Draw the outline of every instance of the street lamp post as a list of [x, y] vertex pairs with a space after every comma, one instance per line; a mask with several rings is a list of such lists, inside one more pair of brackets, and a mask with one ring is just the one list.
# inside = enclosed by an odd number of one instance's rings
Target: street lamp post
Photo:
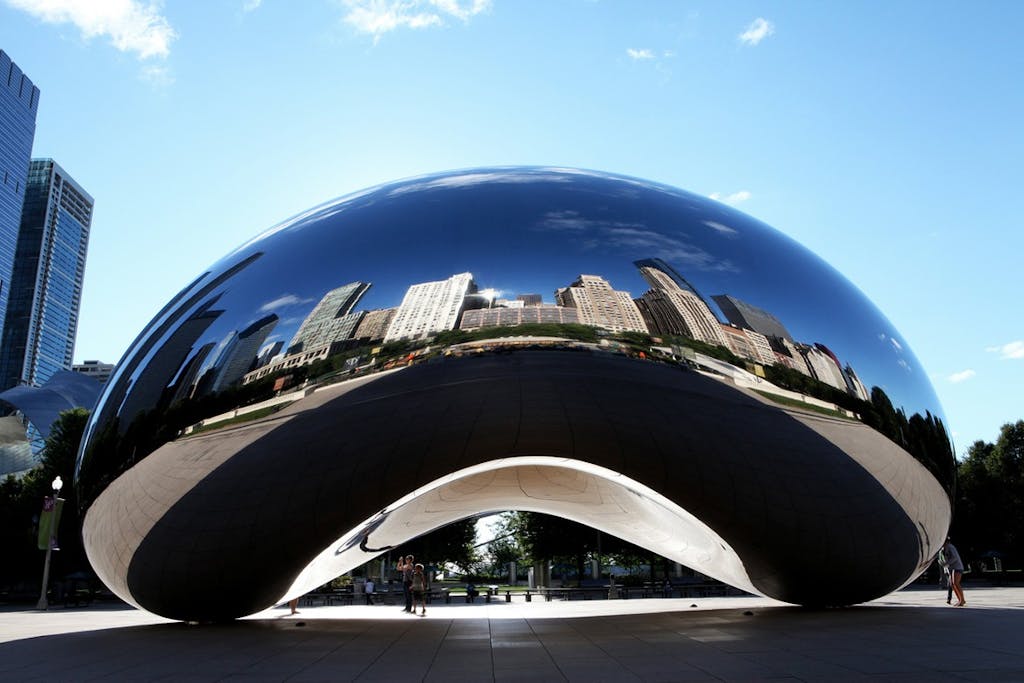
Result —
[[[59, 519], [54, 512], [54, 516], [50, 533], [46, 543], [46, 550], [42, 583], [40, 598], [37, 604], [37, 609], [42, 610], [48, 609], [47, 590], [48, 586], [51, 555], [53, 547], [52, 540], [56, 534], [56, 525]], [[55, 512], [57, 509], [57, 502], [59, 498], [59, 494], [63, 484], [61, 477], [58, 475], [52, 482], [53, 495], [52, 500]]]

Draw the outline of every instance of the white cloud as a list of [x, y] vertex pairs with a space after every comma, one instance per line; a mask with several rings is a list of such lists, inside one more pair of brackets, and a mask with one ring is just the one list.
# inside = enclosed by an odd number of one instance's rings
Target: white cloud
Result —
[[384, 33], [400, 28], [418, 29], [444, 25], [446, 20], [454, 18], [465, 22], [490, 7], [490, 0], [342, 0], [347, 10], [344, 21], [360, 32], [372, 34], [376, 42]]
[[989, 352], [999, 353], [1002, 359], [1024, 359], [1024, 341], [1020, 340], [1016, 340], [1000, 346], [989, 347], [985, 350]]
[[702, 222], [707, 226], [723, 234], [731, 236], [737, 235], [738, 231], [735, 229], [715, 221], [706, 220]]
[[654, 54], [652, 50], [645, 48], [640, 49], [634, 48], [629, 48], [625, 51], [629, 57], [634, 60], [649, 60], [654, 59]]
[[155, 57], [164, 58], [168, 56], [171, 44], [178, 36], [168, 21], [161, 13], [161, 3], [156, 1], [145, 4], [137, 0], [5, 0], [8, 5], [26, 12], [44, 22], [57, 24], [70, 23], [78, 28], [85, 40], [104, 35], [117, 50], [131, 52], [143, 59]]
[[161, 64], [148, 64], [142, 67], [140, 74], [142, 80], [157, 88], [168, 87], [174, 83], [174, 78], [172, 73], [169, 68]]
[[954, 383], [960, 383], [975, 377], [976, 373], [973, 369], [967, 369], [963, 371], [955, 373], [947, 377], [947, 381]]
[[292, 306], [300, 304], [310, 303], [314, 299], [304, 299], [292, 294], [287, 294], [263, 304], [260, 308], [260, 312], [271, 312], [288, 306]]
[[709, 198], [724, 203], [732, 205], [744, 202], [752, 198], [752, 192], [745, 190], [741, 190], [730, 194], [726, 194], [715, 192], [709, 195]]
[[752, 46], [756, 46], [765, 38], [774, 34], [775, 28], [773, 23], [763, 18], [759, 17], [752, 22], [743, 33], [739, 34], [738, 38], [741, 43]]
[[261, 6], [262, 0], [246, 0], [243, 5], [243, 12], [251, 12], [256, 10]]

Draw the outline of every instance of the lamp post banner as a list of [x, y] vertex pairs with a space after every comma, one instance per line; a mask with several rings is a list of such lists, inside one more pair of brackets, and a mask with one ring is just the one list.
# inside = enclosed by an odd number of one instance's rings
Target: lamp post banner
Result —
[[39, 550], [57, 549], [57, 536], [62, 507], [65, 500], [54, 496], [45, 496], [39, 522], [39, 527], [37, 545]]

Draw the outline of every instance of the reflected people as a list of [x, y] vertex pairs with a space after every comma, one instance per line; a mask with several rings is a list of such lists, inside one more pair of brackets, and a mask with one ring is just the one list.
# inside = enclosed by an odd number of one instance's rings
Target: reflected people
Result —
[[949, 526], [955, 464], [945, 421], [927, 375], [896, 328], [848, 281], [811, 252], [764, 223], [716, 201], [653, 182], [585, 170], [529, 167], [479, 169], [426, 176], [373, 187], [311, 209], [269, 229], [210, 266], [168, 303], [134, 341], [108, 382], [87, 428], [76, 475], [90, 561], [109, 588], [130, 603], [171, 618], [201, 621], [234, 619], [296, 597], [423, 533], [484, 512], [509, 509], [551, 513], [598, 528], [743, 590], [804, 605], [848, 605], [877, 598], [913, 580], [938, 553]]

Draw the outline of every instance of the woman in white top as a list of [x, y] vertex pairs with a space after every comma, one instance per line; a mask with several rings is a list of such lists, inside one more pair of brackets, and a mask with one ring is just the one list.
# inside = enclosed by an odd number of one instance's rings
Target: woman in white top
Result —
[[953, 590], [958, 600], [957, 606], [965, 606], [966, 602], [961, 584], [961, 582], [964, 566], [957, 550], [948, 536], [941, 550], [950, 574], [950, 582]]

